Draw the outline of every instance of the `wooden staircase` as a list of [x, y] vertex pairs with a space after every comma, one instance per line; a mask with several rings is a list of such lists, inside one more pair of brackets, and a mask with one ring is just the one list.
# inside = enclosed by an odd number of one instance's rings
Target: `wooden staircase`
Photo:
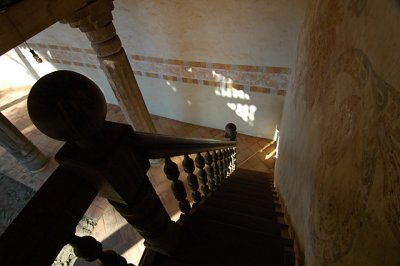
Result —
[[265, 173], [242, 169], [239, 168], [214, 191], [211, 196], [205, 199], [203, 203], [193, 210], [190, 216], [183, 220], [180, 243], [175, 256], [169, 257], [147, 251], [142, 260], [140, 265], [231, 265], [294, 265], [293, 241], [287, 237], [287, 226], [284, 222], [273, 183], [272, 177]]
[[[132, 126], [103, 120], [106, 116], [106, 104], [100, 89], [91, 81], [78, 73], [59, 71], [50, 74], [39, 80], [31, 90], [28, 100], [28, 110], [35, 126], [47, 135], [66, 142], [55, 156], [59, 166], [0, 237], [0, 254], [2, 265], [51, 265], [61, 248], [69, 243], [78, 258], [88, 261], [98, 260], [103, 266], [133, 266], [122, 256], [111, 250], [103, 250], [101, 243], [92, 236], [79, 236], [75, 234], [75, 227], [96, 196], [105, 197], [115, 209], [145, 240], [146, 250], [140, 262], [141, 266], [178, 265], [220, 266], [227, 265], [268, 265], [277, 266], [295, 265], [293, 243], [287, 236], [287, 230], [272, 179], [274, 158], [258, 153], [250, 159], [242, 167], [237, 170], [236, 149], [236, 126], [229, 122], [225, 127], [225, 140], [188, 138], [133, 131]], [[171, 184], [171, 189], [182, 214], [178, 222], [172, 221], [147, 176], [150, 166], [149, 159], [164, 159], [164, 174]], [[184, 155], [182, 164], [193, 203], [191, 204], [177, 164], [171, 158]], [[254, 161], [257, 157], [264, 164], [267, 157], [271, 159], [271, 165], [265, 164], [272, 171], [262, 172], [254, 171]], [[265, 146], [264, 153], [271, 154]]]

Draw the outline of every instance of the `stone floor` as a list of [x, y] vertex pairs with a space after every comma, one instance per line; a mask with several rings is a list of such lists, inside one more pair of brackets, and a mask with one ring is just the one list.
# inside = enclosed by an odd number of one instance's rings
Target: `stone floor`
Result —
[[[138, 264], [144, 248], [142, 239], [132, 227], [128, 225], [125, 221], [104, 198], [97, 197], [87, 211], [83, 220], [93, 229], [82, 230], [82, 226], [78, 233], [83, 234], [91, 233], [97, 240], [102, 242], [104, 249], [112, 249], [121, 254], [131, 263]], [[63, 143], [49, 138], [36, 129], [28, 117], [26, 106], [26, 95], [16, 99], [0, 100], [0, 108], [5, 116], [51, 159]], [[58, 164], [52, 159], [47, 168], [41, 172], [33, 174], [22, 167], [0, 146], [0, 174], [11, 180], [7, 186], [13, 182], [15, 189], [22, 191], [24, 198], [31, 197], [40, 187]], [[269, 172], [271, 168], [266, 162], [266, 158], [275, 149], [270, 140], [239, 134], [237, 140], [237, 163], [242, 167], [259, 171]], [[171, 135], [204, 138], [223, 139], [223, 130], [203, 127], [157, 116], [151, 116], [159, 133]], [[165, 176], [161, 165], [149, 169], [148, 176], [156, 191], [170, 216], [176, 221], [179, 217], [178, 205], [170, 189], [170, 183]], [[7, 200], [8, 214], [6, 223], [10, 222], [27, 201], [17, 201], [18, 197], [14, 199], [5, 192], [0, 197], [3, 203]], [[108, 105], [107, 120], [124, 123], [125, 120], [118, 106]], [[181, 174], [180, 178], [186, 185], [186, 175], [181, 167], [182, 157], [174, 157], [173, 160], [178, 164]], [[76, 261], [74, 257], [70, 258], [71, 264], [60, 263], [56, 265], [95, 265], [95, 263]], [[10, 215], [10, 209], [15, 211]], [[20, 186], [26, 189], [21, 190]]]

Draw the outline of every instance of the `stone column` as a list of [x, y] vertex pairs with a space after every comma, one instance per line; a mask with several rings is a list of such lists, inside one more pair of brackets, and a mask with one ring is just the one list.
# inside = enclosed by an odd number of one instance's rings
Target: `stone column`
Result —
[[43, 168], [48, 160], [46, 158], [39, 149], [35, 146], [13, 125], [4, 115], [0, 113], [0, 145], [13, 155], [18, 161], [31, 171], [37, 171]]
[[112, 0], [98, 0], [89, 4], [83, 8], [75, 12], [63, 22], [69, 23], [71, 27], [78, 28], [85, 33], [97, 55], [102, 68], [118, 100], [120, 106], [128, 122], [134, 129], [138, 131], [155, 133], [156, 130], [146, 106], [136, 80], [125, 52], [112, 22], [113, 18], [111, 12], [114, 8]]

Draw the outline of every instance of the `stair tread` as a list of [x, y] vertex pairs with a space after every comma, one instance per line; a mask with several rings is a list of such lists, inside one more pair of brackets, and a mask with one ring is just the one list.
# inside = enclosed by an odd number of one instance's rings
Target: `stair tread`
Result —
[[264, 190], [262, 194], [259, 190], [254, 190], [238, 187], [232, 187], [228, 185], [226, 187], [222, 187], [217, 190], [216, 190], [215, 194], [235, 194], [238, 196], [250, 197], [257, 198], [261, 200], [264, 199], [269, 200], [273, 199], [277, 199], [276, 195], [266, 190]]
[[280, 243], [278, 238], [272, 238], [260, 234], [250, 233], [246, 230], [232, 226], [218, 223], [207, 219], [191, 219], [184, 224], [185, 238], [182, 250], [183, 260], [190, 265], [256, 265], [262, 261], [269, 261], [273, 265], [282, 265], [284, 254], [284, 245]]
[[273, 180], [263, 179], [265, 178], [259, 177], [254, 177], [244, 176], [246, 177], [238, 176], [231, 176], [226, 179], [232, 182], [243, 183], [251, 185], [273, 185]]
[[250, 206], [250, 208], [248, 204], [239, 203], [241, 202], [230, 201], [222, 198], [221, 198], [212, 197], [208, 198], [204, 204], [207, 205], [228, 210], [231, 210], [247, 214], [247, 215], [251, 215], [258, 216], [262, 218], [266, 218], [273, 217], [282, 216], [282, 214], [271, 207], [266, 209], [265, 206]]
[[287, 229], [286, 225], [278, 223], [277, 219], [271, 219], [261, 218], [256, 216], [239, 213], [227, 210], [222, 210], [218, 208], [211, 206], [201, 206], [197, 212], [193, 216], [193, 220], [196, 217], [210, 218], [216, 221], [219, 221], [230, 225], [237, 226], [256, 231], [260, 231], [267, 235], [277, 235], [279, 236], [282, 229]]
[[212, 203], [219, 201], [223, 202], [227, 205], [234, 204], [239, 204], [248, 208], [258, 207], [259, 208], [267, 210], [274, 210], [278, 207], [280, 207], [279, 203], [275, 203], [271, 198], [270, 200], [262, 198], [250, 197], [252, 196], [237, 195], [234, 193], [215, 193], [207, 199], [205, 204]]
[[228, 188], [247, 189], [253, 191], [263, 192], [268, 191], [266, 192], [271, 192], [275, 191], [275, 187], [271, 185], [265, 184], [254, 184], [256, 185], [246, 182], [237, 182], [233, 180], [228, 180], [223, 183], [224, 185], [219, 187], [221, 188], [230, 187]]

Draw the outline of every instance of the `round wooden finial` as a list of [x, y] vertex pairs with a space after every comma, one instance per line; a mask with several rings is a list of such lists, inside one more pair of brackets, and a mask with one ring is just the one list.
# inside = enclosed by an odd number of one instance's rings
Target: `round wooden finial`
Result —
[[236, 125], [232, 123], [228, 123], [225, 127], [225, 137], [230, 139], [231, 141], [235, 141], [236, 139], [237, 133], [237, 129]]
[[85, 76], [75, 72], [62, 70], [50, 73], [39, 79], [32, 88], [29, 94], [27, 103], [29, 116], [37, 128], [45, 134], [54, 139], [65, 141], [74, 141], [86, 139], [101, 129], [107, 113], [107, 105], [103, 94], [99, 88], [95, 83]]

